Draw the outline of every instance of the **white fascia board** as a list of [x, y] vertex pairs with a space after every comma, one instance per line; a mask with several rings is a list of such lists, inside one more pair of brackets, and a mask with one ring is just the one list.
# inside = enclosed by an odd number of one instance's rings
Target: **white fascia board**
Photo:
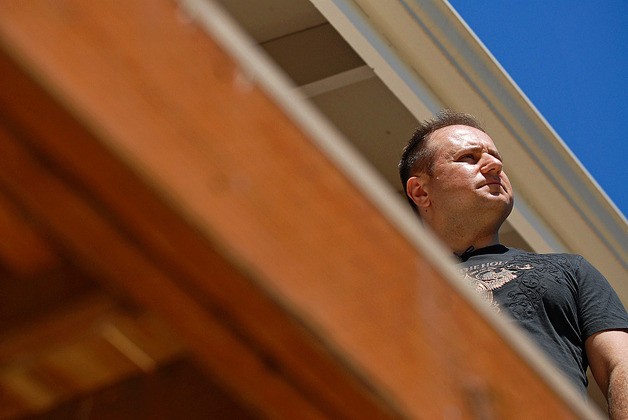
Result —
[[533, 211], [529, 207], [523, 200], [515, 200], [515, 204], [508, 220], [510, 224], [526, 241], [536, 252], [543, 253], [559, 253], [568, 251], [564, 244], [558, 240], [558, 239], [547, 226], [543, 220]]

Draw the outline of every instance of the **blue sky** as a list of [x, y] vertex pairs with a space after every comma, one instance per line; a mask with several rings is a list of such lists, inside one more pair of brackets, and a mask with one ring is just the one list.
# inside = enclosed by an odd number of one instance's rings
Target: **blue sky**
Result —
[[624, 214], [628, 216], [628, 130], [624, 129], [628, 121], [628, 0], [448, 0], [491, 52]]

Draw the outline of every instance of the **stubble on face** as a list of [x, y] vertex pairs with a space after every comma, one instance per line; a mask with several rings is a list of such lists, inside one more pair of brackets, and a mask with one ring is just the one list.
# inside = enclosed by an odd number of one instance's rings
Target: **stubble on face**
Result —
[[497, 230], [512, 210], [513, 201], [511, 185], [502, 167], [501, 158], [491, 138], [485, 133], [472, 127], [462, 126], [450, 126], [435, 131], [429, 138], [429, 146], [434, 147], [435, 153], [432, 173], [426, 185], [429, 192], [435, 224], [447, 224], [447, 230], [468, 230], [470, 226], [478, 229]]

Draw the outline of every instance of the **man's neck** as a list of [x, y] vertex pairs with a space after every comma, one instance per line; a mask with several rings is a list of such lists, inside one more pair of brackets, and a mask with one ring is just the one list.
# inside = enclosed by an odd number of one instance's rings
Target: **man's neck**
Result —
[[457, 255], [461, 255], [466, 252], [471, 248], [476, 250], [490, 246], [499, 244], [499, 238], [497, 234], [495, 234], [489, 237], [484, 237], [465, 240], [461, 240], [457, 238], [453, 241], [446, 241], [453, 253]]
[[463, 253], [470, 247], [478, 249], [493, 245], [499, 244], [499, 229], [503, 221], [486, 221], [481, 218], [474, 220], [470, 220], [466, 217], [459, 220], [450, 218], [444, 219], [430, 217], [426, 217], [424, 221], [441, 240], [455, 253], [459, 255]]

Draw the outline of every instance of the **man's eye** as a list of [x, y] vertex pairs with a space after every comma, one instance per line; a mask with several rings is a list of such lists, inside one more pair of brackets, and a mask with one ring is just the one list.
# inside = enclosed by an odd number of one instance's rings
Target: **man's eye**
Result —
[[474, 155], [472, 154], [466, 154], [462, 156], [461, 156], [459, 160], [462, 161], [470, 161], [475, 162], [476, 160]]

